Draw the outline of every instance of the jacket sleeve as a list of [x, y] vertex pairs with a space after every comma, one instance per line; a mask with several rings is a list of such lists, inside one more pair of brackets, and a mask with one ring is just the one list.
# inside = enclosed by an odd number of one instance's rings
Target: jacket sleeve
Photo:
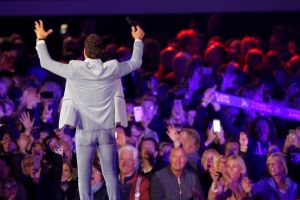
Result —
[[105, 63], [104, 62], [105, 67], [109, 74], [113, 76], [116, 79], [120, 78], [137, 69], [142, 65], [143, 46], [143, 42], [140, 40], [135, 40], [133, 50], [132, 56], [130, 60], [123, 62], [119, 62], [115, 60], [109, 61]]
[[50, 57], [45, 41], [38, 41], [36, 45], [36, 49], [39, 57], [41, 66], [51, 72], [55, 74], [65, 78], [69, 78], [72, 76], [73, 72], [73, 70], [72, 65], [66, 64], [61, 63], [54, 60]]
[[261, 194], [266, 191], [266, 187], [267, 183], [266, 179], [262, 179], [252, 185], [251, 193], [254, 195]]

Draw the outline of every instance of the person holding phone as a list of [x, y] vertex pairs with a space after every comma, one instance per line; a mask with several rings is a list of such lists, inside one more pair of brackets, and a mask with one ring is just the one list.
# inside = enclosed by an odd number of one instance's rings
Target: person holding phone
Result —
[[205, 143], [204, 141], [204, 146], [207, 148], [212, 146], [216, 146], [217, 149], [222, 150], [225, 143], [225, 140], [224, 131], [221, 125], [221, 123], [219, 119], [214, 119], [212, 122], [211, 128], [208, 128], [206, 132], [207, 132], [207, 137]]
[[208, 200], [219, 199], [247, 199], [247, 194], [243, 190], [242, 186], [242, 182], [243, 178], [247, 176], [247, 169], [244, 161], [240, 156], [236, 155], [227, 158], [224, 170], [218, 169], [220, 168], [214, 165], [210, 170], [211, 177], [213, 181], [209, 191], [208, 198]]
[[138, 26], [132, 28], [131, 34], [135, 40], [131, 59], [125, 62], [119, 62], [115, 60], [104, 62], [101, 59], [103, 51], [103, 43], [100, 37], [96, 34], [92, 34], [87, 37], [84, 44], [84, 61], [72, 60], [67, 64], [61, 63], [53, 60], [50, 56], [48, 52], [45, 40], [53, 31], [52, 29], [47, 31], [44, 29], [43, 20], [35, 21], [35, 30], [37, 41], [36, 47], [42, 67], [68, 80], [68, 88], [71, 98], [69, 110], [63, 112], [60, 117], [71, 118], [76, 128], [76, 133], [75, 137], [76, 145], [78, 173], [80, 199], [88, 200], [92, 198], [90, 178], [92, 173], [92, 162], [96, 148], [100, 156], [102, 172], [106, 182], [109, 199], [120, 199], [116, 165], [116, 150], [114, 113], [115, 108], [114, 105], [114, 82], [129, 73], [140, 67], [142, 63], [143, 45], [142, 40], [145, 34], [143, 30]]

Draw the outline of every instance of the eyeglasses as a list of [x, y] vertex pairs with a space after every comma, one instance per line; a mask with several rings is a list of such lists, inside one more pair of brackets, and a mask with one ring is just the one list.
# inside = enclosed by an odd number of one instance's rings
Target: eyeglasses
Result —
[[136, 160], [131, 159], [127, 159], [121, 158], [118, 160], [126, 162], [124, 161], [133, 162]]

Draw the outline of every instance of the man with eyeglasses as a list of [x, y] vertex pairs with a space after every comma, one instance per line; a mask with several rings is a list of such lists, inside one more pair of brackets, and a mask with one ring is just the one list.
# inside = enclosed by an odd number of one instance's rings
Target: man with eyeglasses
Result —
[[119, 177], [120, 183], [120, 195], [122, 200], [150, 200], [150, 194], [149, 192], [150, 182], [147, 180], [148, 179], [137, 173], [137, 170], [139, 165], [138, 150], [134, 147], [130, 145], [126, 145], [122, 147], [121, 147], [118, 152], [119, 156], [119, 165], [120, 173]]

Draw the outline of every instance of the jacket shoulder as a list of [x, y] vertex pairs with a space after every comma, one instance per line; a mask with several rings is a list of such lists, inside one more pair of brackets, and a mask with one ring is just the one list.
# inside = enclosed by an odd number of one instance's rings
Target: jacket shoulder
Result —
[[166, 177], [169, 173], [168, 168], [166, 167], [164, 168], [163, 168], [154, 173], [154, 176], [157, 177], [162, 178]]
[[116, 65], [120, 63], [115, 59], [111, 60], [110, 60], [103, 63], [104, 67], [108, 67], [112, 65]]
[[73, 67], [78, 67], [87, 65], [86, 64], [86, 62], [79, 60], [71, 60], [70, 62], [69, 60], [69, 65]]

